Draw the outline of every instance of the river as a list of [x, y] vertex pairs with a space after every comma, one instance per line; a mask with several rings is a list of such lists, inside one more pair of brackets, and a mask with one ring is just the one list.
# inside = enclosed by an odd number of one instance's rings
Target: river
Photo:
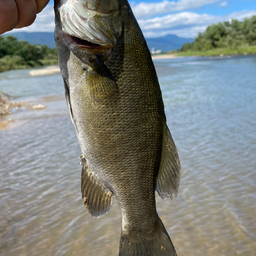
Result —
[[[212, 256], [255, 255], [256, 249], [256, 114], [256, 56], [242, 56], [229, 58], [181, 58], [155, 61], [163, 96], [168, 124], [179, 152], [182, 166], [182, 176], [178, 196], [172, 200], [162, 200], [156, 195], [158, 212], [171, 238], [179, 256], [190, 256], [203, 255]], [[99, 218], [92, 218], [84, 208], [80, 191], [80, 183], [81, 167], [79, 163], [80, 150], [76, 137], [74, 128], [70, 120], [64, 96], [63, 82], [60, 75], [30, 77], [27, 69], [0, 73], [0, 90], [11, 95], [18, 101], [46, 105], [47, 109], [35, 110], [25, 108], [13, 109], [13, 115], [0, 118], [0, 122], [10, 118], [14, 120], [5, 130], [0, 130], [0, 255], [5, 256], [81, 255], [100, 256], [118, 255], [121, 224], [120, 209], [115, 199], [109, 213]]]

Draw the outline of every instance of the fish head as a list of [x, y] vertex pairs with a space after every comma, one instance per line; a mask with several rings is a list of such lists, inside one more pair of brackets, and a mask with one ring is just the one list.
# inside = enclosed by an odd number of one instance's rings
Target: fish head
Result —
[[122, 32], [122, 24], [120, 4], [120, 0], [55, 0], [56, 28], [55, 33], [57, 37], [62, 39], [62, 40], [71, 51], [78, 51], [84, 48], [84, 51], [88, 51], [96, 53], [104, 53], [105, 55], [114, 48]]

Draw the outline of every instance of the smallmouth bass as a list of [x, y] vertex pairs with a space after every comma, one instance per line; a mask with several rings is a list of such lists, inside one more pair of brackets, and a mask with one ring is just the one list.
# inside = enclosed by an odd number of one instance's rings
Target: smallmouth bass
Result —
[[155, 198], [155, 189], [163, 199], [170, 198], [177, 194], [180, 177], [180, 163], [177, 151], [166, 123], [163, 101], [155, 69], [147, 45], [127, 0], [55, 0], [55, 10], [56, 22], [55, 37], [61, 71], [63, 77], [67, 103], [72, 121], [75, 127], [82, 153], [81, 158], [82, 167], [81, 182], [81, 189], [85, 207], [94, 218], [109, 212], [114, 195], [120, 206], [122, 217], [122, 227], [119, 251], [120, 256], [171, 256], [176, 255], [175, 249], [167, 232], [156, 211]]

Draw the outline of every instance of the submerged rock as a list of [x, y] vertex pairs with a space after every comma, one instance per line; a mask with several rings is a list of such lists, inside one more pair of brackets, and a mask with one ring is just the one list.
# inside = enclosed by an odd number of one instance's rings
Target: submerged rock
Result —
[[0, 130], [2, 130], [6, 129], [9, 125], [9, 124], [13, 122], [15, 120], [9, 119], [6, 121], [0, 121]]
[[10, 109], [11, 105], [10, 97], [7, 95], [1, 92], [0, 93], [0, 115], [2, 115], [11, 114], [11, 113]]
[[11, 97], [8, 95], [2, 92], [0, 92], [0, 115], [4, 115], [11, 114], [10, 108], [18, 108], [23, 106], [27, 106], [28, 104], [29, 103], [23, 102], [15, 102], [11, 101]]

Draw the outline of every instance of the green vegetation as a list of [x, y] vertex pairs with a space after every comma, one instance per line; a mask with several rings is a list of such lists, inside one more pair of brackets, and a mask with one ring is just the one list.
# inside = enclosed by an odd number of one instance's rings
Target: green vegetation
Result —
[[246, 18], [243, 22], [233, 19], [231, 22], [227, 21], [222, 23], [214, 24], [208, 26], [205, 32], [198, 35], [193, 43], [188, 43], [183, 45], [181, 49], [176, 52], [178, 56], [212, 56], [221, 55], [252, 54], [256, 54], [256, 15], [251, 18]]
[[34, 67], [48, 65], [53, 65], [58, 63], [57, 55], [57, 51], [55, 47], [55, 49], [51, 49], [44, 45], [32, 45], [25, 41], [18, 41], [16, 37], [10, 36], [0, 36], [0, 72], [15, 69], [29, 68]]

